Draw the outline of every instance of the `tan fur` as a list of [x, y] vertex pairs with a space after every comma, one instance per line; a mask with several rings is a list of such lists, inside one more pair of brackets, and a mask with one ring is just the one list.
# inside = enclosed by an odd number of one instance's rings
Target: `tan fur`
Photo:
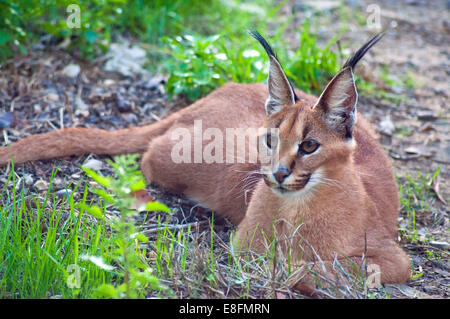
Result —
[[[278, 112], [266, 116], [265, 102], [269, 94], [266, 85], [228, 83], [201, 100], [157, 123], [147, 126], [109, 132], [108, 131], [73, 128], [28, 137], [7, 147], [0, 148], [0, 164], [6, 164], [13, 158], [16, 164], [34, 160], [89, 153], [105, 154], [142, 153], [141, 168], [147, 179], [169, 189], [180, 191], [225, 217], [238, 226], [236, 245], [264, 251], [266, 242], [274, 238], [285, 250], [292, 253], [294, 263], [302, 261], [315, 261], [318, 254], [331, 271], [334, 252], [341, 258], [347, 257], [359, 264], [364, 253], [368, 264], [378, 264], [381, 269], [382, 283], [407, 281], [410, 273], [409, 259], [396, 242], [399, 199], [390, 162], [376, 139], [374, 131], [368, 122], [359, 113], [353, 131], [353, 140], [344, 140], [327, 125], [319, 108], [315, 107], [317, 98], [298, 91], [296, 93], [300, 100], [291, 106], [285, 106]], [[204, 128], [218, 128], [225, 133], [225, 128], [248, 127], [279, 127], [280, 164], [294, 167], [292, 173], [286, 180], [286, 189], [293, 191], [286, 194], [277, 194], [272, 176], [256, 173], [262, 165], [246, 163], [238, 164], [205, 163], [175, 164], [171, 161], [171, 151], [176, 142], [171, 139], [171, 134], [176, 128], [185, 127], [193, 133], [193, 123], [201, 118]], [[308, 135], [320, 141], [321, 145], [317, 152], [307, 156], [296, 156], [296, 148], [306, 130]], [[311, 283], [310, 279], [304, 279], [300, 282]], [[335, 101], [340, 97], [331, 95]]]

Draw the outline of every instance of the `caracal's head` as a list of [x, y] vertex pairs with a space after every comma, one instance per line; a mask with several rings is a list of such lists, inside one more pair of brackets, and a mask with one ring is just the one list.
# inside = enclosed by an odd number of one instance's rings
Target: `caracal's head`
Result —
[[358, 96], [354, 82], [353, 69], [362, 56], [381, 38], [382, 34], [375, 36], [359, 49], [353, 57], [346, 62], [342, 69], [330, 82], [314, 104], [297, 97], [280, 64], [269, 45], [259, 33], [252, 32], [253, 36], [262, 44], [269, 56], [270, 62], [268, 84], [269, 97], [266, 102], [266, 111], [267, 115], [266, 126], [267, 130], [260, 139], [259, 148], [260, 158], [271, 158], [262, 162], [262, 172], [265, 183], [279, 196], [294, 195], [314, 189], [315, 185], [334, 183], [333, 177], [338, 170], [344, 170], [350, 159], [356, 144], [353, 137], [353, 128], [356, 122], [356, 107]]

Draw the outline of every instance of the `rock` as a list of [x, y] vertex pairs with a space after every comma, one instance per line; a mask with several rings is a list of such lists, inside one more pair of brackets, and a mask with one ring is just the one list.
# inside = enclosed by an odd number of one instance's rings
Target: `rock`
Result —
[[105, 71], [118, 72], [125, 76], [132, 76], [136, 74], [149, 74], [143, 67], [143, 66], [146, 61], [146, 51], [138, 46], [129, 47], [128, 43], [124, 42], [111, 44], [107, 57], [109, 58], [104, 67]]
[[59, 177], [55, 177], [52, 182], [52, 185], [57, 186], [59, 186], [63, 184], [63, 180]]
[[103, 162], [100, 161], [95, 159], [88, 159], [82, 166], [84, 167], [92, 170], [97, 171], [101, 170], [103, 166]]
[[433, 121], [439, 118], [438, 117], [438, 116], [431, 111], [426, 110], [424, 111], [418, 111], [417, 113], [417, 117], [419, 120], [426, 121]]
[[410, 146], [404, 149], [405, 153], [410, 154], [417, 154], [421, 156], [429, 157], [433, 155], [433, 153], [431, 149], [425, 146], [421, 145], [417, 146]]
[[388, 293], [392, 295], [396, 295], [399, 293], [404, 296], [406, 296], [410, 298], [430, 298], [430, 296], [417, 290], [414, 288], [410, 287], [405, 284], [385, 284], [385, 291]]
[[84, 117], [88, 117], [89, 115], [89, 106], [80, 98], [82, 97], [76, 97], [76, 98], [74, 102], [76, 110], [74, 112], [76, 116], [80, 115]]
[[69, 197], [71, 195], [72, 191], [73, 190], [67, 189], [62, 189], [55, 192], [55, 194], [56, 196], [61, 197]]
[[450, 250], [450, 244], [446, 242], [432, 241], [430, 241], [429, 244], [431, 246], [438, 248], [442, 250]]
[[417, 147], [411, 146], [405, 149], [405, 151], [406, 153], [411, 154], [420, 154], [420, 151]]
[[34, 188], [35, 188], [39, 191], [43, 191], [48, 190], [48, 183], [45, 181], [41, 179], [39, 180], [34, 184]]
[[439, 163], [448, 164], [450, 164], [450, 143], [448, 144], [444, 142], [442, 142], [440, 147], [438, 148], [433, 160]]
[[27, 173], [24, 177], [24, 181], [27, 186], [28, 186], [32, 185], [34, 180], [33, 181], [32, 175], [28, 174]]
[[167, 80], [165, 77], [159, 74], [153, 76], [143, 83], [140, 86], [146, 89], [152, 89], [159, 88], [157, 87], [161, 84], [164, 84]]
[[45, 96], [45, 99], [50, 102], [55, 102], [59, 101], [59, 97], [58, 94], [54, 93], [50, 93]]
[[70, 64], [63, 68], [64, 69], [60, 72], [64, 75], [68, 77], [73, 78], [77, 77], [81, 70], [79, 65], [75, 64]]
[[114, 80], [110, 79], [105, 79], [103, 82], [104, 86], [111, 86], [116, 84], [116, 83]]
[[40, 113], [42, 110], [42, 108], [40, 104], [38, 103], [37, 103], [33, 105], [33, 110], [35, 114]]
[[395, 130], [395, 126], [391, 119], [390, 115], [388, 115], [378, 124], [380, 132], [389, 136], [391, 136]]

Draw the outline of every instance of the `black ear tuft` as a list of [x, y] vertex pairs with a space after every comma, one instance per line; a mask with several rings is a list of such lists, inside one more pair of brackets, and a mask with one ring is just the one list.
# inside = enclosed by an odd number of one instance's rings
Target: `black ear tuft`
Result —
[[349, 59], [346, 62], [342, 68], [343, 69], [344, 69], [350, 66], [353, 70], [357, 64], [361, 59], [377, 42], [381, 40], [381, 39], [384, 35], [384, 33], [379, 33], [371, 38]]
[[380, 33], [369, 39], [344, 65], [342, 69], [329, 83], [322, 93], [314, 107], [317, 111], [321, 112], [323, 118], [328, 126], [341, 134], [346, 139], [352, 138], [352, 133], [353, 127], [356, 121], [356, 107], [358, 96], [353, 75], [353, 70], [357, 64], [367, 52], [372, 47], [383, 37], [384, 33]]
[[299, 100], [293, 88], [283, 70], [272, 48], [271, 47], [258, 31], [248, 31], [263, 47], [269, 57], [269, 74], [268, 81], [269, 97], [266, 102], [266, 111], [268, 116], [280, 111], [283, 107], [293, 105]]
[[261, 34], [258, 31], [254, 30], [248, 30], [249, 34], [257, 40], [263, 47], [268, 55], [276, 58], [276, 55], [271, 47]]

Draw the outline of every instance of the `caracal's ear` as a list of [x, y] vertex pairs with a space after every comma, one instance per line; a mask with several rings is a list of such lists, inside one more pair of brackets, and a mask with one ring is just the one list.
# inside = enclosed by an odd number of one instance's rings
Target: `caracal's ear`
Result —
[[324, 90], [314, 108], [318, 111], [322, 113], [322, 117], [328, 126], [342, 134], [343, 137], [351, 139], [353, 126], [356, 121], [356, 105], [358, 96], [354, 82], [353, 73], [351, 67], [347, 67], [340, 71], [330, 82]]
[[322, 113], [323, 118], [329, 127], [341, 134], [344, 139], [351, 139], [353, 127], [356, 121], [356, 106], [358, 98], [358, 94], [356, 88], [353, 73], [355, 66], [368, 50], [380, 40], [384, 34], [382, 33], [373, 37], [356, 52], [345, 64], [342, 69], [328, 84], [315, 105], [314, 109]]
[[258, 31], [250, 31], [250, 34], [257, 40], [258, 40], [265, 50], [269, 57], [269, 63], [270, 61], [269, 70], [268, 83], [269, 97], [266, 102], [265, 106], [267, 115], [269, 116], [281, 110], [285, 106], [290, 106], [295, 104], [298, 99], [293, 89], [272, 49], [265, 39], [261, 35]]

